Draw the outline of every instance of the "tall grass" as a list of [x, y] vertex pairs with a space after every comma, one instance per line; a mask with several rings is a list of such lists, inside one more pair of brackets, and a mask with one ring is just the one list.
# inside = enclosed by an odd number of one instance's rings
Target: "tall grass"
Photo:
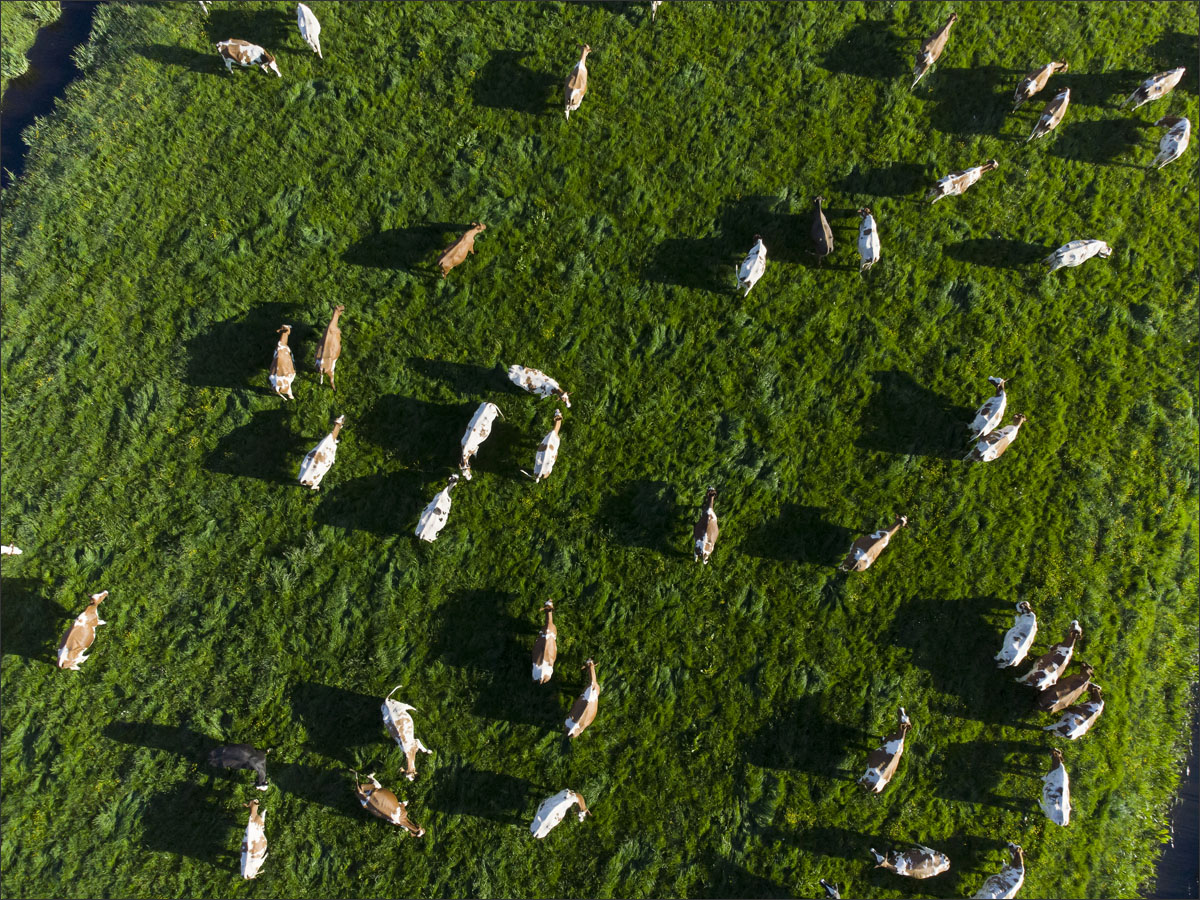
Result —
[[55, 0], [9, 0], [0, 14], [0, 96], [10, 80], [19, 76], [28, 70], [29, 62], [26, 54], [35, 41], [37, 31], [42, 27], [56, 20], [61, 12], [60, 3]]

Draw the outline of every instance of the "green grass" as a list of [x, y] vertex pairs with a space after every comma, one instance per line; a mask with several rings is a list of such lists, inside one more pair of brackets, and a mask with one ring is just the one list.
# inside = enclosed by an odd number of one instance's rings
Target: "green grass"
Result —
[[[3, 562], [3, 837], [0, 858], [6, 896], [816, 896], [823, 876], [857, 897], [962, 897], [1003, 864], [1005, 838], [1026, 848], [1026, 897], [1133, 897], [1151, 881], [1185, 745], [1188, 693], [1197, 676], [1197, 154], [1152, 171], [1162, 114], [1198, 115], [1196, 71], [1168, 97], [1131, 113], [1115, 107], [1147, 74], [1195, 60], [1196, 4], [979, 3], [962, 10], [940, 64], [909, 92], [915, 46], [949, 14], [949, 4], [665, 4], [652, 27], [647, 4], [312, 4], [322, 23], [323, 63], [302, 44], [291, 3], [144, 4], [100, 6], [82, 77], [34, 130], [27, 171], [3, 196], [0, 372], [3, 425], [0, 537], [26, 551]], [[1051, 827], [1036, 806], [1051, 741], [1029, 693], [991, 662], [1020, 598], [1036, 608], [1041, 652], [1077, 617], [1108, 708], [1089, 736], [1064, 746], [1076, 807], [1069, 829]], [[252, 780], [208, 770], [203, 755], [218, 740], [274, 747], [265, 802], [270, 855], [257, 882], [241, 882], [236, 862]], [[435, 545], [413, 539], [418, 514], [452, 470], [470, 411], [486, 398], [504, 410]], [[1011, 377], [1010, 411], [1030, 416], [1013, 449], [993, 465], [965, 466], [965, 422], [988, 393], [987, 375]], [[555, 474], [538, 486], [523, 477], [555, 408], [510, 388], [500, 367], [514, 362], [545, 369], [572, 393]], [[1012, 88], [1031, 64], [1068, 58], [1072, 107], [1051, 137], [1023, 145], [1046, 97], [1010, 115]], [[853, 782], [901, 703], [916, 723], [897, 777], [881, 797], [864, 797]], [[867, 848], [914, 837], [951, 855], [950, 873], [920, 884], [872, 868]], [[56, 641], [91, 591], [111, 590], [91, 659], [78, 674], [53, 668]], [[368, 816], [350, 794], [354, 766], [394, 788], [429, 834], [418, 842]], [[411, 785], [379, 719], [379, 700], [398, 683], [428, 747]], [[843, 578], [833, 570], [853, 538], [901, 511], [911, 522], [870, 572]], [[539, 801], [565, 786], [581, 791], [596, 815], [535, 843], [526, 830]], [[562, 647], [553, 682], [534, 689], [528, 653], [545, 598], [556, 602]], [[346, 304], [338, 394], [318, 385], [309, 360], [334, 304]], [[560, 730], [590, 654], [603, 684], [596, 724], [569, 747]], [[316, 495], [294, 483], [301, 457], [345, 413], [339, 459]], [[690, 528], [708, 484], [720, 488], [721, 539], [707, 568], [691, 562]], [[265, 390], [275, 328], [289, 322], [300, 372], [291, 404]], [[212, 44], [235, 36], [276, 52], [283, 78], [222, 67]], [[1070, 239], [1095, 236], [1113, 245], [1113, 257], [1046, 276], [1036, 261]], [[925, 205], [920, 193], [940, 175], [994, 158], [1001, 164], [964, 196]], [[442, 281], [431, 263], [464, 223], [487, 222], [474, 255]], [[835, 230], [835, 255], [818, 269], [807, 255], [811, 197], [821, 193]], [[594, 48], [584, 106], [564, 122], [560, 88], [583, 40]], [[859, 205], [878, 216], [885, 257], [864, 279], [853, 247]], [[770, 250], [767, 273], [746, 299], [733, 291], [734, 269], [758, 232]]]
[[9, 81], [27, 71], [29, 64], [26, 54], [34, 42], [38, 29], [56, 20], [61, 12], [58, 0], [6, 0], [0, 13], [0, 94], [6, 88]]

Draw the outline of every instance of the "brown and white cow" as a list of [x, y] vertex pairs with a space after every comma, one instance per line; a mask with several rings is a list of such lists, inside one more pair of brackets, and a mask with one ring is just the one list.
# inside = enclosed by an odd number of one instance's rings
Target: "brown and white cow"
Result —
[[392, 700], [391, 696], [401, 687], [397, 685], [386, 697], [381, 707], [385, 727], [403, 751], [406, 759], [406, 778], [411, 781], [415, 779], [417, 773], [415, 763], [416, 755], [418, 751], [428, 754], [433, 753], [420, 740], [415, 738], [415, 728], [410, 712], [417, 710], [410, 705]]
[[259, 800], [254, 800], [243, 805], [251, 810], [241, 849], [241, 874], [244, 879], [252, 879], [256, 878], [267, 856], [267, 841], [265, 835], [265, 811], [259, 812]]
[[882, 745], [868, 755], [866, 773], [858, 779], [858, 784], [869, 792], [877, 794], [882, 792], [895, 774], [904, 750], [905, 736], [912, 727], [911, 722], [903, 707], [899, 707], [897, 730], [886, 736]]
[[1040, 806], [1047, 817], [1056, 824], [1064, 827], [1069, 824], [1071, 810], [1069, 780], [1062, 752], [1056, 748], [1051, 751], [1053, 764], [1051, 770], [1043, 778], [1043, 792]]
[[340, 432], [344, 426], [345, 418], [344, 414], [336, 419], [332, 430], [303, 458], [299, 473], [299, 484], [318, 490], [324, 477], [331, 468], [336, 458]]
[[814, 211], [810, 231], [811, 238], [813, 242], [818, 263], [833, 251], [833, 234], [828, 221], [822, 210], [823, 197], [818, 196], [813, 199]]
[[400, 801], [392, 791], [384, 789], [372, 773], [367, 776], [368, 782], [359, 783], [356, 774], [355, 779], [355, 792], [361, 805], [376, 816], [393, 824], [404, 828], [415, 837], [422, 837], [426, 831], [410, 819], [406, 809], [409, 801]]
[[336, 390], [334, 380], [334, 372], [341, 350], [341, 332], [339, 326], [339, 319], [345, 307], [339, 304], [335, 308], [330, 322], [316, 349], [315, 366], [320, 374], [320, 384], [327, 373], [331, 381], [331, 390]]
[[1153, 124], [1157, 127], [1165, 127], [1169, 130], [1162, 138], [1159, 145], [1159, 151], [1152, 163], [1156, 168], [1160, 168], [1178, 159], [1186, 150], [1189, 144], [1191, 127], [1189, 118], [1174, 116], [1163, 116]]
[[870, 208], [865, 207], [856, 210], [862, 218], [858, 235], [858, 248], [860, 255], [860, 273], [865, 272], [881, 259], [881, 246], [877, 223], [871, 212]]
[[977, 893], [973, 896], [973, 900], [1010, 900], [1016, 896], [1023, 884], [1025, 873], [1022, 847], [1010, 841], [1007, 845], [1010, 853], [1010, 861], [996, 874], [989, 877]]
[[841, 896], [840, 891], [837, 885], [829, 882], [822, 878], [818, 880], [824, 890], [827, 900], [841, 900]]
[[581, 49], [581, 57], [567, 78], [564, 91], [565, 101], [565, 116], [568, 120], [570, 112], [577, 110], [580, 106], [587, 89], [588, 74], [586, 64], [586, 58], [591, 49], [589, 45], [584, 44]]
[[594, 720], [597, 712], [600, 687], [596, 675], [595, 663], [590, 657], [586, 662], [584, 667], [588, 672], [590, 680], [589, 685], [582, 695], [575, 701], [565, 722], [566, 736], [570, 738], [578, 737]]
[[982, 165], [959, 171], [953, 172], [939, 179], [932, 188], [924, 196], [933, 203], [945, 197], [961, 195], [981, 178], [982, 174], [992, 170], [998, 168], [998, 161], [993, 159]]
[[557, 629], [553, 621], [553, 614], [554, 606], [552, 601], [547, 600], [541, 609], [546, 615], [545, 627], [540, 631], [533, 648], [533, 666], [532, 671], [533, 679], [536, 683], [545, 684], [551, 679], [557, 654]]
[[1103, 711], [1104, 703], [1100, 686], [1092, 682], [1088, 687], [1089, 700], [1082, 704], [1068, 707], [1064, 710], [1061, 719], [1053, 725], [1045, 726], [1042, 730], [1053, 732], [1073, 741], [1087, 733]]
[[108, 597], [109, 591], [91, 595], [90, 603], [76, 619], [64, 635], [58, 653], [58, 668], [79, 671], [79, 666], [89, 658], [86, 654], [96, 638], [96, 628], [107, 623], [98, 617], [98, 605]]
[[542, 839], [562, 821], [572, 806], [579, 805], [578, 819], [581, 823], [586, 816], [591, 814], [582, 796], [573, 790], [565, 789], [543, 801], [539, 806], [531, 826], [531, 832], [535, 838]]
[[1175, 69], [1159, 73], [1148, 78], [1130, 95], [1121, 103], [1121, 109], [1133, 102], [1132, 110], [1146, 103], [1160, 98], [1171, 92], [1180, 81], [1186, 70], [1183, 66]]
[[710, 487], [706, 493], [699, 517], [693, 528], [693, 543], [694, 561], [699, 561], [706, 565], [712, 553], [719, 534], [718, 522], [714, 504], [717, 493], [716, 487]]
[[1047, 134], [1058, 126], [1064, 117], [1070, 101], [1070, 88], [1062, 88], [1047, 104], [1026, 143]]
[[269, 372], [269, 382], [273, 391], [283, 398], [295, 400], [291, 387], [295, 376], [294, 360], [288, 342], [291, 329], [290, 325], [284, 324], [277, 331], [280, 337], [275, 349]]
[[1043, 89], [1052, 74], [1068, 71], [1068, 64], [1064, 61], [1052, 61], [1040, 67], [1030, 70], [1016, 88], [1014, 96], [1014, 112], [1022, 105]]
[[552, 431], [548, 433], [536, 449], [533, 479], [536, 483], [548, 477], [552, 472], [557, 459], [561, 440], [560, 434], [563, 418], [561, 411], [556, 409], [554, 417], [554, 426]]
[[897, 874], [919, 879], [929, 878], [947, 871], [950, 867], [950, 860], [946, 855], [917, 843], [913, 849], [901, 852], [894, 849], [889, 851], [885, 857], [870, 847], [870, 852], [876, 860], [876, 866], [891, 870]]
[[439, 259], [438, 264], [442, 271], [443, 279], [447, 276], [448, 272], [465, 261], [468, 254], [474, 254], [475, 237], [486, 229], [487, 225], [477, 221], [472, 223], [467, 231], [447, 248]]
[[1094, 674], [1094, 668], [1086, 663], [1080, 663], [1080, 671], [1061, 679], [1055, 684], [1041, 691], [1037, 699], [1037, 705], [1042, 711], [1050, 713], [1057, 713], [1074, 703], [1088, 688], [1091, 678]]
[[854, 541], [846, 558], [838, 567], [843, 572], [861, 572], [870, 567], [900, 528], [905, 527], [908, 521], [906, 516], [899, 515], [891, 527], [873, 532]]
[[942, 53], [947, 42], [951, 27], [958, 19], [957, 13], [951, 14], [945, 25], [939, 30], [927, 38], [922, 44], [917, 56], [914, 66], [913, 73], [916, 77], [910, 89], [914, 88], [921, 79], [936, 62]]
[[493, 422], [497, 416], [504, 417], [496, 404], [485, 401], [478, 407], [468, 425], [461, 442], [462, 451], [459, 464], [462, 477], [466, 480], [471, 480], [473, 476], [470, 464], [472, 459], [477, 453], [482, 443], [488, 438]]
[[999, 425], [1003, 418], [1007, 403], [1007, 397], [1005, 388], [1008, 381], [994, 376], [989, 376], [988, 381], [995, 386], [995, 394], [986, 400], [977, 411], [974, 418], [968, 427], [972, 433], [971, 441], [976, 441], [994, 431]]
[[1017, 414], [1011, 424], [990, 433], [982, 437], [965, 457], [963, 461], [988, 462], [998, 459], [1008, 448], [1016, 438], [1021, 427], [1028, 419], [1024, 414]]
[[1038, 628], [1036, 616], [1029, 602], [1021, 601], [1016, 605], [1017, 615], [1012, 626], [1005, 635], [1002, 650], [994, 657], [1000, 669], [1019, 665], [1025, 658], [1036, 636]]
[[272, 72], [282, 77], [274, 57], [262, 47], [240, 39], [230, 39], [216, 44], [216, 48], [230, 73], [235, 62], [244, 67], [259, 66], [265, 73]]
[[1015, 680], [1019, 683], [1026, 684], [1042, 691], [1055, 684], [1066, 669], [1071, 659], [1076, 642], [1082, 635], [1082, 629], [1078, 620], [1072, 620], [1062, 641], [1037, 659], [1029, 671]]

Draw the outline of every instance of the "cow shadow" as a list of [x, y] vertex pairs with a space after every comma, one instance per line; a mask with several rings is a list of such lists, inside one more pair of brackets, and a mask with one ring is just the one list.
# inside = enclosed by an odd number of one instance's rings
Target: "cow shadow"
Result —
[[359, 819], [367, 815], [354, 794], [353, 774], [349, 771], [332, 771], [328, 768], [296, 764], [288, 764], [271, 773], [272, 783], [283, 791], [325, 808], [346, 818]]
[[376, 697], [334, 686], [311, 682], [296, 684], [291, 692], [290, 699], [293, 710], [306, 732], [306, 746], [326, 757], [340, 761], [348, 767], [354, 764], [355, 760], [350, 749], [380, 741], [387, 743], [392, 741], [383, 724], [381, 711], [382, 697]]
[[292, 484], [297, 481], [301, 457], [311, 448], [303, 438], [288, 427], [293, 417], [292, 407], [282, 406], [274, 409], [255, 413], [250, 422], [235, 429], [218, 440], [217, 445], [204, 461], [204, 467], [213, 473], [252, 478], [275, 484]]
[[[295, 11], [290, 13], [277, 9], [250, 9], [241, 4], [230, 4], [226, 6], [211, 7], [206, 26], [206, 31], [212, 45], [234, 37], [259, 45], [278, 58], [282, 53], [298, 50], [290, 40], [297, 28]], [[311, 52], [305, 45], [305, 53]]]
[[215, 75], [225, 74], [224, 62], [214, 47], [211, 52], [203, 52], [177, 45], [151, 44], [135, 46], [133, 52], [155, 63], [179, 67], [202, 74]]
[[1016, 270], [1024, 269], [1043, 260], [1054, 249], [1038, 244], [1017, 240], [1001, 238], [982, 238], [966, 240], [944, 246], [943, 251], [950, 258], [971, 264]]
[[221, 802], [208, 786], [192, 782], [185, 782], [153, 796], [142, 814], [143, 833], [142, 844], [146, 850], [190, 857], [214, 865], [236, 865], [240, 852], [240, 841], [235, 832], [244, 828], [245, 823], [238, 820]]
[[785, 843], [801, 849], [807, 853], [855, 861], [871, 860], [869, 849], [872, 845], [879, 848], [879, 839], [870, 835], [835, 826], [824, 826], [799, 830], [785, 830], [772, 825], [763, 831], [763, 842], [769, 844]]
[[347, 530], [359, 530], [381, 535], [392, 535], [415, 529], [421, 511], [446, 484], [445, 478], [434, 484], [423, 473], [403, 470], [361, 477], [338, 483], [324, 495], [314, 513], [314, 519], [319, 523]]
[[436, 403], [393, 394], [379, 398], [359, 423], [358, 431], [364, 439], [387, 451], [407, 467], [419, 469], [429, 474], [448, 474], [452, 467], [456, 467], [462, 455], [461, 439], [477, 407], [474, 403]]
[[684, 508], [676, 500], [675, 491], [667, 481], [640, 479], [622, 482], [601, 500], [597, 523], [611, 531], [618, 542], [627, 547], [642, 547], [670, 556], [685, 556], [690, 555], [679, 549], [679, 536], [691, 533]]
[[948, 399], [918, 384], [909, 374], [894, 369], [872, 373], [879, 388], [871, 397], [862, 421], [862, 431], [854, 446], [867, 450], [950, 460], [960, 459], [965, 455], [969, 434], [967, 427], [972, 420], [973, 410], [955, 405]]
[[482, 472], [494, 476], [517, 480], [521, 479], [520, 470], [523, 463], [527, 464], [533, 461], [535, 454], [530, 447], [528, 437], [516, 426], [498, 418], [493, 423], [489, 436], [471, 461], [472, 473]]
[[311, 337], [316, 329], [304, 322], [306, 315], [297, 305], [286, 303], [264, 303], [251, 308], [244, 316], [231, 318], [213, 325], [206, 331], [187, 340], [185, 344], [188, 357], [185, 377], [188, 384], [199, 387], [250, 388], [273, 395], [268, 382], [269, 370], [279, 336], [276, 332], [284, 323], [292, 326], [289, 341], [298, 373], [303, 368], [300, 362], [306, 355], [298, 345]]
[[750, 532], [740, 549], [751, 556], [788, 562], [809, 563], [820, 566], [835, 566], [840, 562], [855, 536], [849, 529], [828, 522], [823, 518], [827, 512], [824, 508], [790, 503], [784, 503], [777, 518], [759, 525]]
[[472, 91], [475, 104], [483, 107], [512, 110], [516, 112], [533, 115], [542, 113], [551, 108], [552, 90], [559, 86], [559, 77], [555, 73], [534, 71], [525, 67], [521, 61], [530, 55], [530, 51], [510, 50], [495, 50], [473, 84]]
[[791, 701], [778, 716], [761, 728], [747, 743], [745, 750], [747, 761], [764, 768], [797, 770], [832, 779], [854, 780], [859, 773], [842, 767], [841, 760], [848, 754], [866, 746], [870, 735], [861, 729], [838, 722], [825, 708], [829, 703], [822, 695], [810, 694]]
[[902, 76], [912, 68], [902, 54], [902, 40], [883, 21], [862, 21], [845, 32], [830, 48], [820, 62], [821, 67], [833, 73], [853, 75], [885, 81], [890, 81]]
[[[1033, 774], [1032, 767], [1025, 762], [1040, 753], [1045, 754], [1041, 747], [1033, 742], [989, 739], [954, 743], [940, 750], [936, 756], [941, 768], [934, 793], [947, 800], [987, 805], [1020, 813], [1030, 812], [1030, 801], [1022, 802], [995, 794], [995, 787], [1004, 771], [1018, 770], [1024, 774]], [[1018, 754], [1022, 762], [1015, 766], [1012, 758]]]
[[505, 825], [527, 825], [531, 819], [525, 814], [535, 797], [535, 785], [526, 779], [506, 774], [481, 770], [464, 764], [457, 757], [451, 766], [439, 768], [431, 788], [424, 801], [424, 805], [451, 816], [464, 815], [487, 819]]
[[[146, 723], [112, 721], [101, 731], [106, 738], [122, 743], [166, 752], [205, 763], [209, 752], [219, 746], [218, 742], [196, 731], [187, 725], [171, 726]], [[213, 773], [228, 771], [214, 768]]]
[[411, 356], [407, 360], [409, 367], [430, 378], [442, 381], [457, 393], [470, 397], [479, 397], [489, 392], [493, 392], [504, 386], [512, 388], [514, 392], [525, 393], [506, 377], [498, 374], [497, 366], [488, 367], [472, 363], [465, 363]]
[[915, 193], [927, 187], [930, 180], [926, 167], [917, 163], [893, 162], [886, 165], [865, 170], [856, 164], [852, 172], [833, 184], [838, 193], [854, 195], [865, 195], [881, 197], [896, 197]]
[[43, 596], [41, 582], [28, 578], [2, 578], [0, 582], [0, 597], [4, 598], [0, 606], [0, 654], [11, 654], [56, 667], [56, 650], [78, 612], [73, 613], [58, 603]]
[[469, 228], [469, 224], [440, 222], [435, 224], [427, 222], [400, 228], [381, 230], [352, 244], [343, 255], [343, 261], [351, 265], [405, 271], [415, 274], [440, 275], [440, 270], [436, 265], [436, 259], [459, 236]]
[[689, 892], [689, 896], [712, 898], [780, 898], [790, 896], [790, 892], [778, 883], [768, 878], [757, 875], [727, 859], [718, 859], [711, 867], [711, 876], [696, 893]]
[[[1148, 127], [1146, 123], [1132, 118], [1120, 118], [1086, 122], [1069, 122], [1057, 129], [1054, 141], [1048, 151], [1050, 155], [1073, 161], [1094, 165], [1122, 165], [1137, 168], [1147, 168], [1120, 159], [1144, 144], [1143, 129]], [[1146, 155], [1146, 162], [1152, 159], [1152, 155]], [[1152, 149], [1151, 145], [1146, 145], [1146, 151]]]
[[[1197, 35], [1180, 32], [1172, 32], [1162, 36], [1147, 48], [1147, 52], [1154, 63], [1153, 67], [1155, 72], [1169, 70], [1196, 59], [1200, 50]], [[1194, 68], [1185, 74], [1176, 90], [1185, 90], [1195, 95], [1200, 84], [1196, 77]], [[1130, 86], [1129, 93], [1134, 90], [1135, 86]]]
[[[1093, 106], [1112, 109], [1118, 109], [1121, 102], [1133, 92], [1150, 73], [1127, 69], [1100, 73], [1075, 73], [1069, 72], [1052, 76], [1052, 82], [1048, 87], [1021, 108], [1031, 107], [1039, 117], [1046, 102], [1050, 100], [1056, 90], [1065, 87], [1071, 89], [1070, 106]], [[1116, 124], [1117, 120], [1105, 119], [1105, 123]], [[1026, 134], [1034, 128], [1032, 120]], [[1063, 124], [1056, 131], [1065, 128]]]
[[[995, 134], [1000, 130], [1011, 107], [1011, 93], [1015, 86], [1013, 71], [999, 66], [990, 65], [965, 68], [940, 68], [923, 79], [922, 85], [928, 84], [928, 96], [936, 105], [929, 118], [931, 127], [940, 132], [950, 134]], [[1002, 85], [1007, 87], [1008, 93], [997, 88]]]

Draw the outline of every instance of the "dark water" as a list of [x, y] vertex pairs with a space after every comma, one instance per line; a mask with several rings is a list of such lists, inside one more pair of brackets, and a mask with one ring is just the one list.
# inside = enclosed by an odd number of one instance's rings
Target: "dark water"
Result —
[[62, 15], [57, 21], [39, 30], [34, 44], [27, 55], [30, 60], [30, 68], [20, 77], [10, 82], [4, 92], [0, 114], [0, 185], [7, 187], [13, 177], [19, 177], [25, 166], [26, 145], [21, 141], [21, 132], [32, 123], [36, 117], [50, 115], [55, 101], [63, 92], [67, 84], [80, 73], [70, 56], [73, 50], [88, 39], [97, 3], [83, 0], [62, 0]]
[[1200, 897], [1200, 770], [1197, 765], [1200, 752], [1200, 686], [1193, 697], [1192, 716], [1192, 744], [1185, 777], [1182, 781], [1172, 814], [1173, 841], [1165, 850], [1158, 866], [1158, 878], [1155, 892], [1149, 895], [1150, 900], [1183, 900]]

